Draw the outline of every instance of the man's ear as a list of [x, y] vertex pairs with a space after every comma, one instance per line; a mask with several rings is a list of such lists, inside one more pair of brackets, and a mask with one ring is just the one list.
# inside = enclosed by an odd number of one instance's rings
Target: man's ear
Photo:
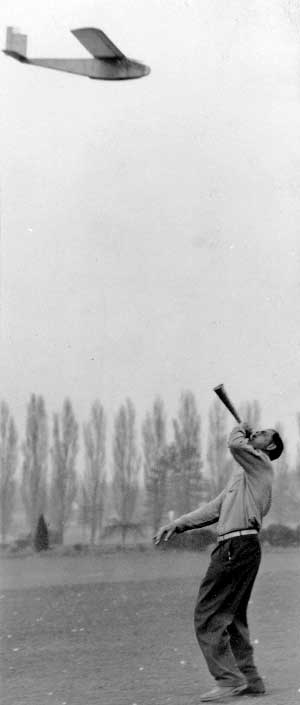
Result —
[[271, 451], [275, 449], [276, 449], [276, 444], [273, 442], [272, 442], [267, 446], [266, 450], [269, 451]]

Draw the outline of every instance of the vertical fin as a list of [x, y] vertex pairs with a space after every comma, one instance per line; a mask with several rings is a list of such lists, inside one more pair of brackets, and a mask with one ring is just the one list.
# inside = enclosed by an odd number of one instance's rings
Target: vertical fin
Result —
[[6, 40], [6, 44], [5, 53], [13, 56], [26, 58], [27, 48], [27, 35], [20, 33], [12, 27], [7, 27]]

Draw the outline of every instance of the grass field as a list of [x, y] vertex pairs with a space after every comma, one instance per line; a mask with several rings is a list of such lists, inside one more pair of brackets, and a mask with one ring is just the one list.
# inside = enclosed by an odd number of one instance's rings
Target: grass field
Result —
[[[132, 552], [99, 556], [58, 557], [51, 555], [5, 558], [1, 559], [1, 587], [0, 591], [1, 627], [2, 705], [198, 705], [200, 693], [213, 685], [195, 640], [193, 629], [193, 610], [199, 582], [207, 566], [210, 551], [196, 554], [154, 551], [143, 554]], [[255, 644], [257, 663], [268, 687], [268, 693], [261, 701], [267, 705], [300, 705], [300, 552], [296, 548], [265, 552], [249, 609], [252, 640]], [[257, 704], [260, 699], [243, 696], [235, 699], [235, 703]]]

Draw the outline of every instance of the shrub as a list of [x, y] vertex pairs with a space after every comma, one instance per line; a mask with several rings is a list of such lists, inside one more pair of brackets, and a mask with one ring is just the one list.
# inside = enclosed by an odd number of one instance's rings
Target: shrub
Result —
[[297, 545], [300, 545], [300, 524], [295, 528], [295, 532]]
[[79, 542], [77, 542], [73, 544], [73, 548], [74, 552], [79, 553], [89, 553], [93, 547], [90, 546], [90, 545]]
[[14, 542], [10, 544], [9, 545], [5, 552], [5, 556], [8, 557], [19, 557], [21, 558], [26, 557], [30, 555], [33, 555], [33, 549], [31, 543], [21, 547], [16, 544], [16, 542]]
[[29, 534], [25, 536], [21, 536], [17, 538], [16, 538], [12, 545], [16, 551], [25, 549], [32, 546], [32, 543], [31, 534]]
[[40, 551], [49, 549], [49, 540], [48, 529], [43, 515], [41, 514], [39, 518], [34, 538], [34, 546], [35, 550], [39, 552]]

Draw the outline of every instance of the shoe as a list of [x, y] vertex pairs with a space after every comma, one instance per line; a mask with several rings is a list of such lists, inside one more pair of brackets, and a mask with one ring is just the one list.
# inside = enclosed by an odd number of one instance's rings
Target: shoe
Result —
[[242, 695], [264, 695], [266, 692], [264, 684], [262, 680], [258, 679], [257, 681], [249, 682], [248, 683], [244, 690], [242, 691]]
[[248, 685], [241, 685], [239, 686], [223, 687], [217, 686], [210, 691], [204, 694], [200, 698], [200, 702], [226, 702], [230, 698], [237, 695], [242, 694], [245, 689]]

